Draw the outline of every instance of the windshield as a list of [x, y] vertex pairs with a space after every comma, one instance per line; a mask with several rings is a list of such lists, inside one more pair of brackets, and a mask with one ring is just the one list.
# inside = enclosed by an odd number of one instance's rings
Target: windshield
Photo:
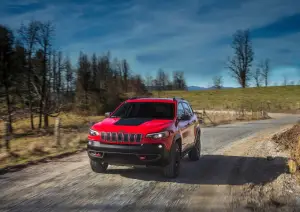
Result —
[[130, 118], [146, 118], [165, 119], [173, 119], [174, 117], [174, 103], [146, 102], [127, 102], [122, 105], [115, 113], [113, 113], [111, 117]]

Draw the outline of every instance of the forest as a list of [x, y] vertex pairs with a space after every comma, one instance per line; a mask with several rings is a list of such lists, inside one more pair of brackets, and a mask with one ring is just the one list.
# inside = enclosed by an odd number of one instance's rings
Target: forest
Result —
[[[120, 102], [125, 100], [130, 95], [150, 95], [152, 90], [182, 90], [186, 89], [186, 84], [183, 71], [173, 71], [172, 77], [161, 69], [158, 70], [156, 76], [147, 75], [143, 77], [143, 70], [131, 70], [130, 65], [125, 58], [120, 59], [113, 57], [108, 50], [100, 55], [95, 53], [89, 54], [82, 52], [78, 52], [78, 58], [73, 61], [61, 51], [59, 51], [60, 47], [54, 45], [55, 34], [55, 25], [51, 22], [30, 21], [28, 24], [21, 24], [19, 28], [14, 31], [7, 26], [0, 25], [0, 98], [1, 102], [0, 113], [1, 119], [9, 123], [9, 132], [13, 132], [12, 122], [17, 119], [24, 118], [30, 118], [31, 129], [40, 128], [47, 128], [49, 125], [49, 117], [56, 117], [62, 112], [70, 112], [92, 115], [100, 115], [107, 111], [113, 110]], [[34, 123], [34, 117], [38, 117], [38, 122]]]

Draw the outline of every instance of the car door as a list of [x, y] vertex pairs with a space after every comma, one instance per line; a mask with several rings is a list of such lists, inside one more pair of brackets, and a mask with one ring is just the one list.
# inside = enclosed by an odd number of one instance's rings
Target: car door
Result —
[[192, 110], [188, 103], [184, 102], [182, 103], [185, 113], [189, 115], [188, 125], [187, 130], [188, 134], [187, 141], [187, 148], [192, 147], [194, 145], [195, 137], [195, 129], [196, 119], [195, 115]]
[[188, 148], [190, 141], [189, 142], [190, 137], [189, 133], [189, 120], [180, 120], [180, 118], [181, 116], [182, 118], [185, 113], [185, 111], [182, 103], [180, 101], [177, 106], [177, 116], [179, 119], [178, 124], [178, 128], [180, 132], [182, 139], [182, 151], [184, 151]]

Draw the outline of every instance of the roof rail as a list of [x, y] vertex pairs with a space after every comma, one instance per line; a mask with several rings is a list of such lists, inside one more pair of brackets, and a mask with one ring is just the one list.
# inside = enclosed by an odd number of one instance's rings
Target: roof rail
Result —
[[140, 98], [138, 97], [130, 97], [129, 99], [131, 100]]
[[174, 101], [179, 99], [182, 100], [186, 100], [184, 98], [180, 97], [173, 97], [173, 99]]

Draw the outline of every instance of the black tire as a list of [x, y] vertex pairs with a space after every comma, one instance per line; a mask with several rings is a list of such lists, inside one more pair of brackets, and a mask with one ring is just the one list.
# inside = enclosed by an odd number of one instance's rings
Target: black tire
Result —
[[201, 153], [201, 143], [200, 134], [198, 131], [197, 135], [194, 148], [188, 153], [189, 159], [192, 161], [198, 161], [200, 159]]
[[178, 142], [177, 142], [172, 145], [170, 155], [170, 160], [169, 164], [164, 167], [163, 169], [163, 173], [165, 177], [170, 178], [176, 178], [179, 174], [180, 168], [181, 154], [181, 150]]
[[90, 165], [92, 170], [97, 173], [102, 173], [106, 172], [106, 171], [108, 167], [108, 163], [100, 162], [94, 160], [90, 160]]

